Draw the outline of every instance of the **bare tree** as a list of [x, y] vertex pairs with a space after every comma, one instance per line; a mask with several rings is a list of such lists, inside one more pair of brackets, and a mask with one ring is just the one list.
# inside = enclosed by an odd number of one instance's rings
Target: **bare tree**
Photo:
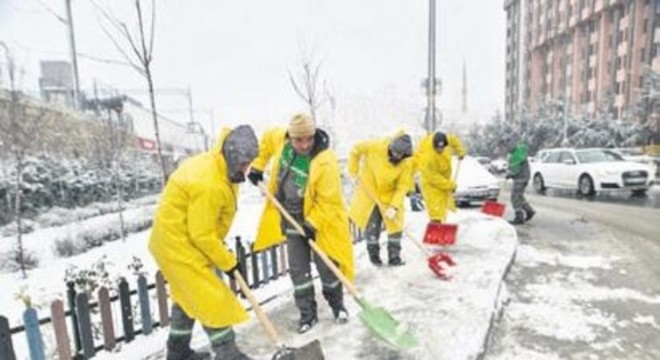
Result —
[[98, 102], [100, 111], [97, 115], [101, 125], [93, 130], [93, 136], [96, 153], [96, 159], [102, 169], [107, 169], [112, 174], [111, 178], [115, 188], [115, 192], [114, 196], [117, 201], [121, 235], [122, 240], [125, 241], [126, 231], [123, 213], [123, 197], [124, 199], [122, 172], [126, 164], [126, 153], [131, 143], [130, 128], [123, 115], [123, 101], [119, 98], [112, 98]]
[[[316, 124], [321, 126], [328, 131], [333, 139], [332, 144], [335, 148], [337, 144], [333, 123], [336, 113], [337, 102], [326, 80], [321, 77], [321, 70], [322, 62], [301, 50], [300, 62], [300, 66], [295, 72], [289, 71], [288, 74], [290, 82], [296, 93], [303, 101]], [[320, 116], [322, 107], [327, 104], [330, 106], [329, 113], [324, 116]]]
[[166, 165], [163, 157], [160, 136], [152, 73], [153, 50], [155, 37], [155, 25], [156, 11], [155, 0], [148, 1], [144, 1], [150, 4], [151, 13], [150, 18], [144, 14], [143, 5], [143, 0], [134, 0], [135, 12], [137, 22], [136, 26], [137, 30], [131, 31], [125, 21], [119, 20], [96, 2], [96, 0], [91, 1], [100, 12], [113, 29], [114, 34], [106, 27], [102, 26], [104, 32], [124, 58], [138, 73], [144, 77], [147, 83], [151, 107], [152, 116], [157, 144], [158, 156], [161, 167], [163, 179], [163, 184], [166, 180], [167, 174]]
[[321, 61], [315, 59], [314, 56], [307, 54], [301, 50], [300, 61], [300, 67], [296, 72], [288, 71], [289, 79], [296, 93], [303, 101], [307, 107], [313, 119], [317, 122], [317, 111], [328, 100], [327, 85], [320, 77]]
[[9, 82], [9, 96], [0, 96], [0, 143], [3, 151], [10, 160], [14, 168], [13, 199], [13, 209], [17, 235], [17, 245], [12, 260], [17, 263], [24, 278], [28, 277], [26, 271], [28, 266], [35, 265], [33, 260], [26, 253], [23, 242], [22, 200], [23, 182], [23, 177], [27, 158], [40, 146], [40, 137], [50, 117], [44, 110], [30, 103], [28, 99], [17, 89], [17, 74], [16, 63], [9, 50], [4, 43], [0, 42], [0, 46], [4, 48]]

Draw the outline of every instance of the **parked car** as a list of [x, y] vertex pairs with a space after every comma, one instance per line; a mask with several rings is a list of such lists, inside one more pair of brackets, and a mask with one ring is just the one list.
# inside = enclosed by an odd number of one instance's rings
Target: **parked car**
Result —
[[655, 177], [658, 172], [658, 166], [659, 158], [649, 155], [644, 152], [644, 148], [640, 147], [634, 147], [632, 148], [616, 148], [611, 150], [616, 152], [622, 156], [624, 160], [629, 161], [645, 164], [649, 166], [652, 170], [651, 174]]
[[499, 180], [488, 171], [480, 162], [478, 158], [467, 156], [461, 161], [460, 168], [457, 165], [456, 158], [453, 159], [453, 171], [456, 172], [458, 168], [457, 187], [454, 195], [457, 205], [462, 206], [466, 206], [475, 202], [482, 202], [488, 200], [496, 201], [499, 195], [500, 189]]
[[600, 192], [629, 190], [638, 195], [646, 193], [653, 182], [653, 170], [649, 165], [626, 161], [618, 153], [612, 150], [595, 148], [591, 149], [558, 148], [558, 149], [543, 150], [544, 155], [537, 161], [531, 164], [533, 186], [537, 193], [544, 193], [547, 188], [555, 188], [574, 189], [584, 196], [590, 196]]
[[508, 170], [508, 163], [506, 159], [496, 159], [491, 162], [491, 172], [497, 175], [501, 175], [507, 172]]

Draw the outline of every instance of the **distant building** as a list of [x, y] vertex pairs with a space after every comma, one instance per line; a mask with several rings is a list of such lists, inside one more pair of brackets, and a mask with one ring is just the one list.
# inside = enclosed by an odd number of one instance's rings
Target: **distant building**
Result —
[[61, 105], [69, 107], [73, 107], [73, 86], [72, 71], [70, 63], [65, 61], [40, 61], [41, 75], [39, 81], [39, 85], [42, 99], [49, 103]]
[[523, 107], [534, 111], [544, 99], [568, 99], [571, 111], [575, 114], [609, 113], [618, 119], [640, 101], [639, 89], [643, 81], [643, 71], [646, 66], [660, 72], [660, 0], [504, 0], [504, 9], [507, 13], [506, 44], [505, 116], [508, 120]]

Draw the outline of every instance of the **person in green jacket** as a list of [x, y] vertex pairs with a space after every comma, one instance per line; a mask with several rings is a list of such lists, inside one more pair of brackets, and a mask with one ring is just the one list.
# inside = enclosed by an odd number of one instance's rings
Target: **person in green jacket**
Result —
[[522, 224], [532, 219], [536, 212], [527, 201], [524, 195], [524, 193], [530, 179], [530, 168], [528, 158], [528, 151], [527, 146], [524, 142], [520, 142], [509, 152], [509, 169], [506, 178], [513, 180], [513, 187], [511, 193], [511, 200], [512, 206], [515, 212], [515, 216], [511, 223], [515, 225]]

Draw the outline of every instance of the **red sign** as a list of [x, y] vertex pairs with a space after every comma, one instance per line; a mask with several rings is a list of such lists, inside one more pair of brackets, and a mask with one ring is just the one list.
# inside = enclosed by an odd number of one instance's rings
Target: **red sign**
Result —
[[139, 147], [144, 150], [155, 150], [156, 148], [156, 142], [151, 140], [139, 137], [138, 138]]

